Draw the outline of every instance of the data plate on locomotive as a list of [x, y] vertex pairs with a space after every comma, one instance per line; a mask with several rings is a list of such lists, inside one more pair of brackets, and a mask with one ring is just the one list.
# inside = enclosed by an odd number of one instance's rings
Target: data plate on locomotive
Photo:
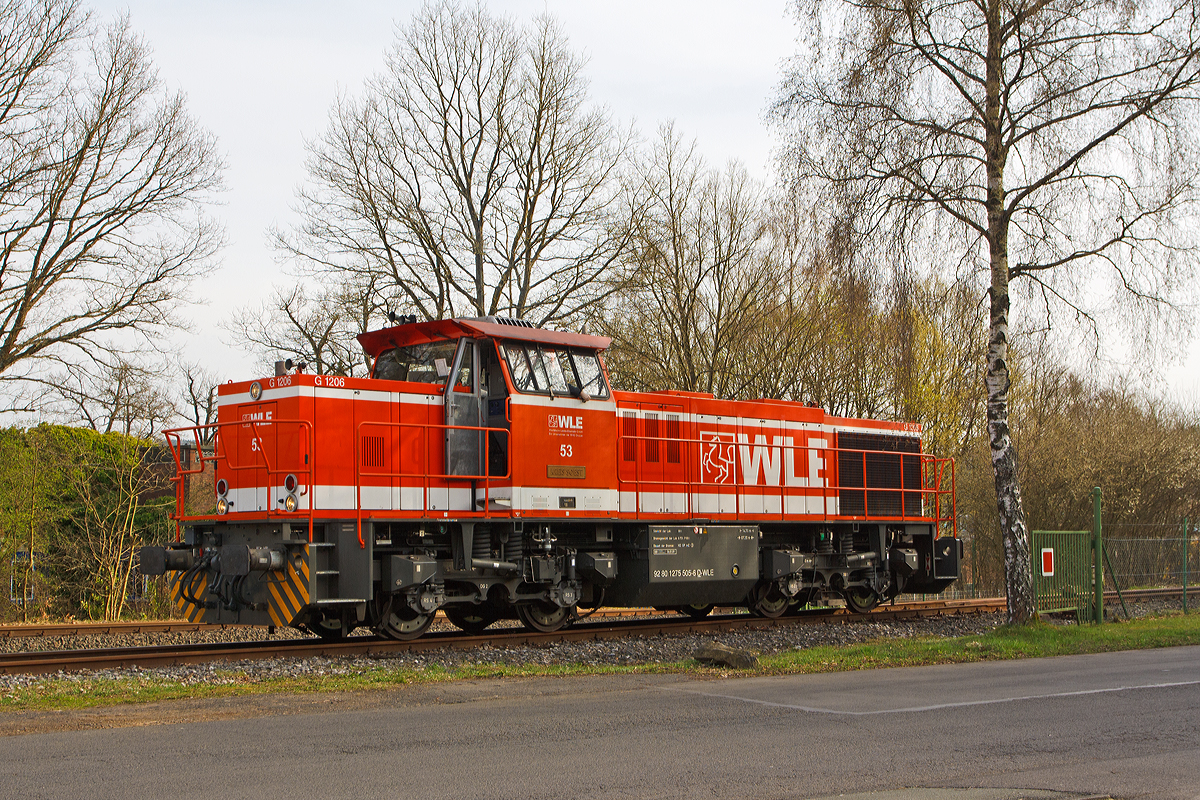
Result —
[[649, 530], [649, 578], [651, 583], [674, 582], [748, 580], [757, 580], [759, 573], [759, 529], [755, 526], [652, 526]]

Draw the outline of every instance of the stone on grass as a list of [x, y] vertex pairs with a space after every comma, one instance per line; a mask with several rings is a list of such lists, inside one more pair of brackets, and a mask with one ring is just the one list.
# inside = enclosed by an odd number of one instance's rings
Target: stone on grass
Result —
[[758, 667], [758, 660], [756, 656], [748, 651], [716, 643], [706, 643], [697, 648], [693, 655], [694, 659], [702, 664], [721, 665], [737, 669], [754, 669]]

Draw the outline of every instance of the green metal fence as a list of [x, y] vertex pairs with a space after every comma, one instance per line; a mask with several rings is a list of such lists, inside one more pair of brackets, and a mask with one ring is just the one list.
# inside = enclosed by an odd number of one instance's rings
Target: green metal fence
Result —
[[1075, 611], [1080, 619], [1094, 617], [1093, 603], [1094, 571], [1094, 535], [1092, 531], [1034, 531], [1032, 535], [1033, 579], [1038, 612], [1043, 613]]
[[[1107, 593], [1141, 589], [1183, 589], [1183, 611], [1188, 614], [1200, 601], [1200, 520], [1155, 522], [1115, 523], [1102, 520], [1100, 489], [1093, 489], [1093, 530], [1084, 531], [1033, 531], [1030, 542], [1032, 573], [1038, 612], [1075, 611], [1079, 619], [1102, 620], [1104, 600], [1095, 601], [1094, 587], [1099, 580]], [[903, 600], [944, 599], [971, 599], [1004, 594], [1002, 555], [999, 542], [994, 542], [995, 552], [987, 550], [992, 544], [981, 544], [970, 518], [959, 522], [966, 543], [961, 579], [940, 595], [902, 595]], [[1045, 569], [1042, 550], [1052, 550], [1053, 569]], [[1101, 537], [1100, 559], [1096, 558], [1095, 542]], [[1118, 597], [1115, 602], [1126, 608], [1128, 597]], [[981, 556], [986, 566], [980, 569]]]
[[1031, 540], [1032, 573], [1038, 613], [1074, 611], [1078, 620], [1088, 618], [1098, 623], [1103, 623], [1103, 589], [1104, 585], [1102, 519], [1102, 493], [1100, 487], [1095, 487], [1091, 493], [1093, 504], [1093, 529], [1089, 531], [1034, 531]]
[[[1131, 589], [1182, 588], [1196, 592], [1196, 565], [1200, 563], [1200, 536], [1195, 525], [1186, 522], [1182, 524], [1115, 524], [1107, 527], [1104, 544], [1109, 567], [1105, 584], [1107, 589], [1118, 588], [1123, 591]], [[1184, 592], [1184, 611], [1188, 610], [1189, 597]]]
[[1195, 582], [1191, 567], [1200, 548], [1200, 527], [1185, 520], [1180, 524], [1117, 523], [1102, 527], [1101, 490], [1097, 487], [1092, 492], [1094, 507], [1094, 526], [1092, 531], [1034, 531], [1031, 543], [1034, 582], [1038, 612], [1075, 611], [1079, 619], [1089, 618], [1098, 623], [1103, 622], [1103, 590], [1116, 591], [1122, 607], [1126, 608], [1122, 592], [1132, 589], [1183, 588], [1183, 612], [1188, 613], [1189, 591]]

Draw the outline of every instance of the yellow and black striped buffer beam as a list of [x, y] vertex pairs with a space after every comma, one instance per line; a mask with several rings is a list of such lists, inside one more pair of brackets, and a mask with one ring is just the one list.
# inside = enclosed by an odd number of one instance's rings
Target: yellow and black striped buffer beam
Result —
[[192, 574], [190, 585], [185, 587], [182, 579], [186, 573], [177, 573], [171, 580], [170, 590], [176, 615], [193, 623], [204, 622], [205, 610], [204, 605], [191, 602], [188, 597], [204, 601], [206, 592], [207, 574], [202, 572]]
[[268, 573], [267, 587], [268, 591], [268, 612], [273, 624], [282, 627], [292, 625], [302, 610], [309, 602], [309, 547], [305, 545], [302, 557], [297, 553], [288, 557], [284, 569]]

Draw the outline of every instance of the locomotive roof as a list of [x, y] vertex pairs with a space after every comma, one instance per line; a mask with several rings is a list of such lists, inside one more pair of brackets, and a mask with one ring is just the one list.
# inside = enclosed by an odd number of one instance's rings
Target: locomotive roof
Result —
[[526, 341], [595, 350], [605, 350], [611, 342], [611, 338], [564, 331], [556, 331], [533, 327], [502, 323], [489, 319], [458, 318], [405, 324], [360, 334], [357, 339], [365, 351], [374, 358], [389, 348], [471, 336], [475, 336]]

